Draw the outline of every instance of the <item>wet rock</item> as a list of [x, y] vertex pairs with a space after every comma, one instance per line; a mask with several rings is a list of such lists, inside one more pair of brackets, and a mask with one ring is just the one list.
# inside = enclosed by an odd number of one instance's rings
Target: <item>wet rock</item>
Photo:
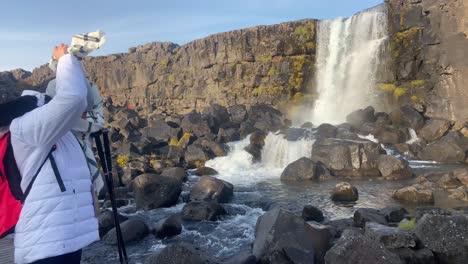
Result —
[[445, 209], [437, 207], [431, 206], [420, 206], [415, 208], [415, 216], [417, 221], [419, 221], [423, 216], [427, 214], [434, 215], [442, 215], [447, 216], [452, 214], [451, 212]]
[[457, 177], [457, 178], [463, 185], [468, 187], [468, 168], [462, 168], [454, 170], [451, 173]]
[[392, 122], [390, 118], [390, 115], [384, 112], [378, 112], [374, 114], [375, 118], [375, 122], [373, 123], [379, 127], [392, 125]]
[[283, 181], [304, 181], [317, 179], [319, 178], [317, 165], [310, 159], [306, 157], [303, 157], [291, 163], [285, 168], [281, 175], [280, 179]]
[[331, 235], [324, 232], [323, 234], [312, 226], [307, 223], [301, 218], [288, 211], [278, 208], [276, 208], [269, 211], [260, 217], [257, 222], [255, 236], [255, 240], [253, 246], [253, 253], [260, 262], [273, 263], [288, 263], [286, 262], [273, 262], [276, 261], [285, 261], [292, 258], [294, 259], [293, 263], [311, 263], [312, 258], [321, 263], [321, 256], [328, 249]]
[[[136, 219], [130, 219], [120, 224], [123, 239], [125, 243], [128, 243], [138, 241], [144, 238], [149, 234], [149, 230], [147, 225], [142, 220]], [[113, 228], [104, 236], [103, 240], [105, 244], [113, 245], [117, 245], [117, 241], [116, 230], [117, 229]]]
[[241, 139], [240, 134], [240, 132], [238, 128], [220, 128], [217, 135], [217, 142], [222, 143], [226, 143], [231, 142], [238, 141]]
[[377, 224], [387, 225], [388, 223], [383, 213], [376, 209], [368, 208], [360, 208], [355, 211], [353, 219], [354, 221], [354, 225], [362, 228], [366, 226], [366, 223], [370, 222], [379, 223]]
[[424, 117], [417, 111], [409, 105], [405, 105], [397, 109], [390, 113], [390, 116], [393, 124], [399, 126], [403, 127], [412, 128], [415, 130], [417, 130], [424, 126], [425, 120], [424, 122]]
[[188, 147], [185, 153], [185, 160], [190, 166], [194, 166], [197, 167], [197, 165], [202, 164], [211, 158], [210, 157], [210, 156], [202, 145], [198, 144], [193, 144], [189, 146]]
[[211, 129], [209, 126], [207, 121], [202, 118], [201, 114], [194, 112], [192, 112], [184, 116], [181, 123], [181, 129], [182, 127], [184, 133], [191, 133], [197, 137], [204, 137], [210, 139], [214, 138], [213, 137]]
[[184, 220], [197, 221], [201, 221], [205, 220], [210, 221], [216, 221], [219, 217], [227, 214], [227, 212], [219, 203], [212, 201], [201, 201], [203, 202], [195, 201], [191, 201], [184, 206], [182, 210], [182, 217]]
[[[113, 228], [115, 227], [114, 218], [113, 212], [109, 210], [103, 210], [98, 217], [99, 229], [99, 234], [101, 238], [109, 231]], [[119, 214], [118, 215], [118, 219], [119, 223], [121, 223], [127, 220], [128, 218]]]
[[409, 138], [408, 133], [402, 129], [400, 128], [396, 128], [393, 126], [384, 126], [379, 128], [378, 128], [372, 133], [380, 143], [387, 144], [396, 144], [406, 142]]
[[245, 106], [243, 105], [235, 105], [228, 108], [228, 111], [231, 117], [231, 121], [235, 123], [241, 123], [246, 120], [247, 115], [247, 111]]
[[344, 182], [341, 182], [336, 185], [332, 192], [331, 197], [332, 201], [339, 202], [350, 202], [357, 201], [359, 197], [357, 188], [348, 183]]
[[182, 231], [182, 223], [180, 215], [173, 215], [162, 219], [157, 222], [155, 227], [154, 234], [157, 238], [168, 238], [179, 235]]
[[168, 207], [173, 205], [177, 203], [178, 198], [182, 190], [182, 183], [180, 180], [167, 177], [162, 177], [155, 174], [144, 174], [135, 178], [134, 183], [134, 191], [136, 207], [140, 209], [149, 210], [158, 208], [163, 207]]
[[195, 175], [200, 176], [211, 176], [219, 174], [215, 169], [208, 167], [202, 166], [204, 167], [200, 167], [195, 170]]
[[340, 139], [349, 140], [362, 140], [356, 133], [352, 132], [347, 129], [342, 128], [338, 128], [337, 131], [336, 138]]
[[278, 110], [268, 105], [262, 104], [254, 105], [248, 110], [248, 119], [255, 123], [254, 127], [262, 131], [267, 132], [275, 132], [279, 130], [283, 127], [283, 120], [282, 113]]
[[403, 220], [408, 214], [407, 210], [401, 206], [395, 205], [391, 206], [389, 206], [384, 208], [380, 210], [384, 215], [387, 221], [390, 222], [397, 223]]
[[394, 180], [406, 179], [412, 177], [412, 172], [409, 166], [409, 164], [406, 160], [400, 159], [390, 155], [382, 155], [379, 157], [378, 164], [379, 170], [382, 175], [385, 179]]
[[451, 173], [446, 173], [448, 174], [444, 174], [437, 182], [439, 186], [445, 189], [455, 189], [461, 186], [462, 184], [455, 175]]
[[466, 152], [468, 148], [467, 139], [462, 136], [459, 132], [451, 132], [438, 140], [433, 142], [429, 144], [419, 153], [419, 157], [424, 160], [432, 160], [440, 162], [454, 163], [459, 162], [465, 162]]
[[284, 136], [285, 139], [289, 141], [297, 141], [303, 139], [310, 139], [312, 134], [310, 130], [311, 129], [307, 129], [291, 127], [281, 131]]
[[418, 222], [415, 231], [417, 236], [425, 247], [429, 248], [435, 255], [439, 263], [465, 263], [468, 258], [468, 217], [461, 215], [454, 215], [450, 216], [425, 214]]
[[312, 129], [314, 127], [313, 123], [309, 122], [307, 122], [303, 124], [302, 123], [301, 128], [308, 129]]
[[226, 156], [229, 150], [229, 148], [224, 144], [206, 140], [204, 139], [200, 139], [195, 142], [196, 143], [194, 144], [199, 143], [204, 147], [205, 151], [211, 157], [209, 158], [215, 157], [219, 157]]
[[315, 135], [316, 139], [335, 138], [336, 138], [337, 132], [337, 128], [334, 126], [330, 124], [325, 123], [318, 126]]
[[390, 249], [401, 248], [411, 248], [416, 246], [415, 240], [413, 236], [410, 232], [405, 231], [395, 227], [392, 227], [370, 222], [366, 224], [365, 229], [365, 236], [375, 241], [382, 243], [385, 247]]
[[358, 231], [363, 233], [362, 229], [355, 227], [354, 226], [354, 222], [353, 218], [346, 218], [342, 219], [339, 219], [327, 221], [324, 223], [333, 227], [335, 232], [335, 237], [338, 238], [339, 238], [346, 229], [359, 229]]
[[333, 175], [341, 177], [359, 178], [360, 177], [376, 177], [380, 176], [380, 172], [378, 169], [378, 157], [386, 152], [378, 144], [368, 141], [345, 140], [337, 139], [320, 139], [315, 141], [312, 151], [312, 160], [322, 162], [330, 171]]
[[257, 260], [255, 256], [253, 254], [250, 249], [246, 250], [245, 250], [235, 253], [233, 257], [230, 258], [223, 262], [223, 264], [257, 264]]
[[241, 139], [245, 138], [249, 135], [255, 132], [262, 132], [261, 130], [253, 126], [255, 125], [254, 121], [248, 120], [246, 121], [245, 121], [240, 124], [240, 128], [239, 130]]
[[404, 248], [400, 248], [398, 249], [391, 249], [390, 251], [398, 255], [403, 262], [407, 264], [436, 264], [436, 261], [434, 255], [431, 250], [430, 250], [426, 248], [413, 250], [414, 249]]
[[265, 143], [266, 134], [258, 131], [253, 133], [250, 137], [250, 143], [244, 150], [251, 154], [253, 157], [253, 162], [257, 162], [261, 161], [261, 152]]
[[162, 264], [160, 263], [169, 264], [212, 264], [216, 262], [209, 256], [201, 250], [196, 248], [191, 245], [184, 243], [175, 243], [177, 244], [172, 244], [163, 249], [159, 254], [152, 255], [146, 259], [145, 264]]
[[302, 218], [306, 221], [312, 221], [321, 222], [324, 220], [324, 216], [322, 211], [318, 208], [314, 206], [310, 205], [307, 205], [303, 208], [302, 213]]
[[439, 119], [431, 119], [426, 122], [426, 124], [419, 131], [419, 136], [426, 140], [426, 141], [431, 142], [436, 140], [440, 138], [447, 132], [451, 125], [450, 121]]
[[395, 191], [393, 194], [394, 199], [409, 203], [418, 204], [433, 204], [434, 202], [434, 195], [432, 190], [425, 187], [419, 184], [416, 184], [411, 186], [405, 187]]
[[[129, 200], [127, 199], [116, 199], [115, 202], [116, 207], [118, 208], [123, 207], [129, 205]], [[111, 208], [112, 206], [112, 204], [110, 200], [106, 200], [103, 205], [102, 207], [107, 208]]]
[[399, 257], [385, 248], [381, 243], [372, 240], [354, 230], [345, 230], [340, 238], [330, 250], [326, 253], [325, 258], [326, 263], [341, 264], [367, 264], [371, 263], [376, 264], [403, 264]]
[[208, 121], [208, 124], [214, 134], [217, 134], [220, 127], [223, 124], [230, 122], [230, 116], [226, 108], [218, 104], [211, 104], [210, 106], [204, 109], [203, 114], [204, 119]]
[[177, 140], [178, 140], [180, 135], [181, 135], [181, 129], [172, 127], [162, 120], [157, 120], [155, 121], [150, 121], [147, 127], [142, 129], [142, 136], [149, 138], [152, 138], [156, 140], [169, 141], [170, 139]]
[[364, 124], [365, 123], [372, 123], [376, 120], [374, 115], [375, 109], [371, 106], [368, 107], [364, 109], [361, 109], [357, 110], [351, 113], [346, 117], [346, 121], [353, 125], [354, 127], [358, 128]]
[[174, 167], [172, 168], [168, 168], [163, 170], [161, 174], [161, 176], [176, 179], [182, 182], [185, 182], [187, 179], [187, 175], [185, 169], [184, 169], [180, 167]]
[[233, 194], [233, 189], [234, 189], [233, 185], [225, 181], [209, 176], [203, 176], [192, 189], [190, 195], [190, 201], [214, 201], [222, 203], [226, 203], [232, 198]]
[[468, 201], [468, 187], [464, 186], [457, 187], [459, 188], [449, 190], [450, 196], [449, 194], [449, 198], [466, 201]]

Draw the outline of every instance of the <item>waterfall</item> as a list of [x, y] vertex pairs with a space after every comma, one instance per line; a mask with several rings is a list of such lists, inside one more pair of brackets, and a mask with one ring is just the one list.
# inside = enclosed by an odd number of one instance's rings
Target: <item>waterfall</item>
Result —
[[327, 123], [339, 123], [345, 121], [346, 115], [355, 110], [374, 104], [374, 91], [376, 87], [376, 75], [382, 58], [386, 40], [388, 39], [387, 16], [385, 5], [381, 5], [362, 12], [346, 19], [342, 18], [320, 21], [318, 25], [316, 69], [316, 87], [318, 94], [318, 98], [313, 108], [311, 120], [314, 124]]

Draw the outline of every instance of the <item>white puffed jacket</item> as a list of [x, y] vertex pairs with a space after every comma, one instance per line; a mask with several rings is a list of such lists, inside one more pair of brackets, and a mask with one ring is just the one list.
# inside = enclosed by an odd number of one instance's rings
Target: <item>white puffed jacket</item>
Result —
[[74, 135], [70, 132], [75, 123], [79, 121], [86, 108], [87, 87], [85, 77], [78, 60], [70, 55], [65, 55], [59, 61], [57, 71], [57, 94], [49, 103], [30, 112], [16, 119], [11, 123], [10, 128], [13, 149], [19, 170], [22, 176], [21, 189], [25, 191], [34, 175], [55, 143], [56, 149], [53, 154], [65, 186], [66, 192], [61, 192], [49, 160], [45, 163], [33, 184], [30, 192], [24, 203], [20, 218], [15, 230], [15, 262], [19, 264], [27, 263], [46, 258], [61, 255], [79, 250], [99, 239], [98, 224], [93, 206], [90, 174], [83, 151]]

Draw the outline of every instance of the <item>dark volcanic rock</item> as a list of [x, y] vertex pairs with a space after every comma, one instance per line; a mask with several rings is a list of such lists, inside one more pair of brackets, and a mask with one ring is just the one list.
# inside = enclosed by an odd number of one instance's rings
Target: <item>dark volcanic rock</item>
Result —
[[163, 170], [161, 174], [161, 176], [176, 179], [182, 182], [186, 181], [187, 179], [187, 175], [186, 170], [180, 167], [174, 167], [172, 168], [168, 168]]
[[306, 221], [312, 221], [321, 222], [324, 220], [324, 216], [322, 211], [318, 208], [314, 206], [310, 205], [306, 205], [303, 209], [302, 214], [302, 218]]
[[240, 130], [237, 128], [220, 128], [217, 135], [217, 142], [224, 143], [239, 141], [241, 138], [240, 134]]
[[392, 121], [393, 124], [398, 126], [410, 128], [417, 130], [424, 126], [425, 120], [424, 122], [424, 117], [417, 111], [409, 105], [405, 105], [396, 110], [395, 110], [390, 114]]
[[135, 178], [134, 183], [135, 202], [137, 207], [145, 210], [149, 210], [161, 207], [168, 207], [173, 205], [177, 203], [180, 194], [182, 190], [182, 183], [180, 180], [168, 177], [162, 177], [155, 174], [144, 174]]
[[419, 154], [419, 158], [426, 160], [432, 160], [442, 162], [452, 163], [459, 162], [464, 162], [466, 157], [466, 152], [468, 149], [468, 138], [463, 137], [462, 133], [456, 132], [451, 132], [438, 140], [431, 143], [426, 146]]
[[198, 137], [204, 137], [210, 139], [214, 138], [213, 137], [211, 129], [209, 126], [207, 121], [202, 118], [201, 114], [195, 112], [191, 112], [184, 117], [181, 123], [181, 129], [182, 127], [184, 133], [191, 133]]
[[192, 189], [190, 193], [190, 201], [214, 201], [222, 203], [226, 203], [232, 198], [233, 194], [233, 189], [234, 189], [233, 185], [225, 181], [209, 176], [203, 176]]
[[395, 227], [391, 227], [371, 222], [366, 224], [365, 229], [365, 235], [371, 239], [378, 242], [382, 243], [385, 247], [390, 249], [401, 248], [412, 248], [416, 246], [416, 242], [413, 236], [410, 232], [405, 231]]
[[426, 122], [426, 124], [419, 131], [419, 136], [420, 136], [427, 141], [430, 142], [434, 141], [440, 138], [447, 132], [451, 125], [450, 121], [438, 119], [431, 119]]
[[163, 249], [159, 254], [152, 255], [146, 259], [145, 264], [206, 264], [210, 264], [215, 263], [212, 258], [205, 253], [200, 250], [195, 248], [189, 244], [181, 243], [175, 243], [177, 244], [172, 244]]
[[371, 106], [369, 106], [368, 108], [362, 109], [357, 110], [349, 114], [346, 118], [347, 121], [355, 127], [358, 128], [361, 126], [365, 123], [372, 123], [376, 120], [374, 115], [375, 109]]
[[167, 217], [160, 220], [156, 223], [156, 226], [154, 232], [155, 236], [159, 238], [169, 238], [178, 235], [182, 232], [182, 224], [180, 215], [173, 215], [168, 217]]
[[229, 106], [228, 111], [231, 116], [231, 121], [235, 123], [241, 123], [246, 120], [247, 115], [247, 111], [245, 105], [234, 105], [230, 107]]
[[304, 181], [318, 179], [319, 177], [318, 173], [319, 169], [317, 165], [310, 159], [306, 157], [303, 157], [291, 163], [285, 168], [281, 175], [281, 181]]
[[357, 188], [348, 183], [344, 182], [341, 182], [336, 185], [332, 192], [331, 197], [332, 200], [338, 202], [350, 202], [357, 201], [359, 197]]
[[[128, 243], [140, 240], [147, 236], [149, 232], [148, 226], [141, 220], [137, 219], [130, 219], [120, 224], [123, 239], [125, 243]], [[112, 245], [117, 245], [117, 241], [116, 230], [117, 229], [113, 228], [105, 235], [103, 239], [104, 243]]]
[[142, 136], [149, 138], [153, 138], [157, 140], [169, 141], [170, 139], [177, 140], [178, 140], [181, 133], [181, 129], [179, 128], [174, 128], [168, 125], [165, 121], [161, 120], [155, 120], [157, 121], [153, 121], [149, 122], [148, 127], [144, 128], [142, 131]]
[[294, 259], [293, 263], [315, 263], [313, 260], [323, 263], [322, 258], [329, 246], [332, 235], [326, 230], [322, 230], [315, 228], [307, 223], [302, 218], [280, 208], [276, 208], [269, 211], [260, 217], [257, 222], [255, 236], [256, 237], [253, 246], [253, 254], [263, 263], [291, 263], [286, 261]]
[[330, 250], [326, 253], [325, 258], [326, 263], [335, 264], [388, 264], [403, 264], [399, 257], [385, 248], [381, 243], [372, 240], [354, 230], [345, 230], [340, 238]]
[[204, 167], [200, 167], [195, 170], [195, 175], [200, 176], [210, 176], [217, 175], [218, 173], [215, 169], [208, 167], [202, 166]]
[[400, 158], [400, 159], [390, 155], [380, 155], [378, 163], [379, 170], [385, 179], [397, 180], [410, 178], [412, 176], [412, 172], [407, 161]]
[[223, 264], [257, 264], [257, 260], [255, 256], [252, 253], [250, 249], [246, 250], [245, 250], [235, 253], [233, 257], [230, 258], [223, 262]]
[[468, 217], [463, 215], [454, 215], [450, 216], [426, 214], [418, 222], [415, 231], [417, 236], [421, 241], [423, 245], [433, 251], [439, 263], [447, 263], [460, 264], [465, 263], [468, 258]]
[[214, 134], [217, 134], [220, 126], [230, 121], [230, 116], [226, 108], [225, 107], [218, 104], [212, 104], [208, 107], [203, 110], [204, 119], [208, 121], [208, 124]]
[[226, 210], [218, 203], [213, 201], [204, 202], [193, 201], [188, 203], [183, 207], [182, 212], [182, 217], [184, 220], [197, 221], [201, 221], [205, 220], [212, 221], [216, 221], [219, 217], [227, 214]]
[[401, 206], [395, 205], [391, 206], [389, 206], [384, 208], [380, 210], [384, 215], [386, 219], [388, 222], [392, 222], [394, 223], [402, 221], [408, 214], [407, 210]]
[[376, 209], [368, 208], [360, 208], [355, 211], [353, 219], [354, 221], [355, 226], [360, 227], [365, 227], [366, 223], [369, 222], [373, 222], [378, 223], [383, 225], [387, 225], [388, 223], [383, 213]]
[[316, 139], [333, 138], [335, 138], [337, 134], [337, 127], [334, 126], [330, 124], [325, 124], [327, 123], [323, 124], [322, 124], [317, 127], [316, 133], [315, 135]]
[[196, 166], [205, 162], [210, 159], [210, 155], [209, 154], [202, 145], [198, 144], [193, 144], [189, 146], [188, 147], [185, 153], [185, 161], [191, 166]]
[[253, 157], [253, 162], [257, 162], [261, 161], [261, 150], [262, 150], [265, 143], [266, 134], [258, 131], [251, 134], [250, 139], [250, 143], [244, 150], [251, 154]]
[[[109, 210], [103, 210], [98, 217], [99, 229], [99, 234], [101, 238], [109, 231], [113, 228], [115, 227], [114, 218], [113, 212]], [[119, 214], [117, 220], [118, 218], [119, 223], [121, 223], [127, 220], [128, 218]]]
[[374, 135], [379, 141], [380, 143], [387, 144], [394, 144], [406, 142], [409, 138], [408, 139], [408, 134], [407, 132], [405, 133], [402, 128], [396, 128], [393, 126], [381, 126], [383, 127], [374, 128], [376, 129], [370, 132], [370, 133]]
[[268, 105], [262, 104], [254, 105], [248, 110], [248, 119], [255, 123], [254, 127], [264, 132], [275, 132], [282, 128], [284, 124], [283, 121], [282, 113], [278, 110]]
[[414, 249], [404, 248], [400, 248], [398, 249], [390, 249], [390, 251], [398, 255], [403, 262], [407, 264], [436, 264], [436, 261], [434, 255], [431, 250], [430, 250], [426, 248], [413, 250]]

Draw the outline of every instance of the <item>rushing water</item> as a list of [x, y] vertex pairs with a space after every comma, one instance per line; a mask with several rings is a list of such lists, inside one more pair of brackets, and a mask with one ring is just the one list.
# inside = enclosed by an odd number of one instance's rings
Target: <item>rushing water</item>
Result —
[[317, 62], [316, 87], [319, 95], [309, 119], [315, 124], [326, 123], [339, 123], [345, 121], [346, 115], [353, 111], [373, 104], [377, 70], [384, 51], [385, 43], [388, 37], [386, 6], [382, 5], [359, 13], [349, 18], [342, 18], [320, 21], [318, 25], [317, 46]]

